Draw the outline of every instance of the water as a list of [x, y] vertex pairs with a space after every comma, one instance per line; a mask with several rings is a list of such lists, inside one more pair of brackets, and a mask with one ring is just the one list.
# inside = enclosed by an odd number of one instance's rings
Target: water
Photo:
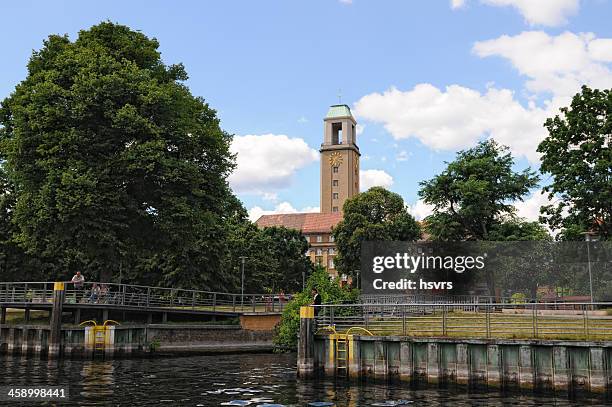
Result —
[[[321, 380], [302, 380], [295, 378], [296, 362], [295, 355], [235, 355], [96, 361], [69, 360], [53, 361], [7, 357], [0, 357], [0, 385], [68, 385], [70, 389], [70, 402], [60, 405], [107, 406], [218, 406], [233, 400], [255, 401], [249, 406], [261, 406], [264, 402], [281, 404], [287, 406], [305, 406], [314, 401], [332, 401], [337, 406], [367, 406], [387, 400], [410, 400], [413, 406], [561, 406], [607, 405], [605, 400], [582, 395], [573, 399], [565, 395], [542, 395], [536, 396], [516, 393], [506, 394], [495, 391], [469, 391], [465, 388], [453, 387], [441, 389], [428, 387], [417, 389], [404, 383], [388, 383], [349, 384], [331, 379]], [[10, 406], [33, 404], [5, 403]]]

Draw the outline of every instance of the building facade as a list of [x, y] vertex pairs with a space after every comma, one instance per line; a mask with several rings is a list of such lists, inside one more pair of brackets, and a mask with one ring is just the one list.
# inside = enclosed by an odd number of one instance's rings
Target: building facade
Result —
[[255, 222], [260, 228], [276, 226], [283, 226], [291, 229], [300, 230], [309, 243], [308, 255], [313, 264], [325, 266], [332, 276], [338, 276], [334, 262], [337, 250], [331, 231], [342, 218], [342, 209], [345, 201], [359, 193], [359, 160], [360, 154], [356, 139], [357, 135], [356, 131], [357, 123], [347, 105], [332, 105], [324, 119], [323, 142], [320, 149], [321, 158], [320, 189], [320, 213], [304, 213], [263, 215]]

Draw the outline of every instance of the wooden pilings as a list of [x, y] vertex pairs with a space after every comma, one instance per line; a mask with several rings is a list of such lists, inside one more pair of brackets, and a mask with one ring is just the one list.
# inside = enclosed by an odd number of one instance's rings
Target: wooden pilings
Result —
[[48, 357], [52, 358], [59, 357], [61, 349], [61, 341], [62, 333], [61, 329], [63, 306], [65, 298], [65, 284], [62, 282], [55, 282], [53, 296], [53, 305], [50, 322], [49, 349]]
[[314, 307], [310, 306], [302, 306], [300, 309], [300, 333], [298, 343], [298, 375], [302, 377], [308, 377], [314, 373], [314, 338], [315, 330]]
[[[396, 336], [372, 336], [350, 335], [348, 353], [349, 357], [348, 376], [357, 379], [396, 379], [432, 383], [454, 383], [464, 385], [482, 385], [505, 388], [546, 390], [566, 392], [577, 390], [612, 394], [612, 343], [603, 341], [565, 341], [508, 339], [496, 340], [421, 338], [411, 338]], [[313, 338], [301, 333], [298, 358], [298, 374], [336, 375], [334, 367], [337, 363], [331, 338], [338, 334], [317, 334]], [[308, 327], [308, 319], [301, 318], [301, 329]], [[314, 343], [314, 354], [307, 345]], [[308, 357], [312, 353], [314, 360]]]

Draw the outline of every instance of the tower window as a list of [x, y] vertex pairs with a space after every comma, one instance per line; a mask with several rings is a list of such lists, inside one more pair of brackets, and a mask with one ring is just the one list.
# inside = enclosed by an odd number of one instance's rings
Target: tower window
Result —
[[338, 173], [339, 169], [339, 167], [335, 166], [333, 168], [333, 173]]
[[338, 212], [338, 208], [339, 207], [335, 206], [332, 208], [332, 212]]
[[338, 193], [333, 193], [332, 196], [333, 199], [338, 199]]
[[338, 185], [338, 180], [333, 180], [332, 182], [332, 186], [337, 187]]

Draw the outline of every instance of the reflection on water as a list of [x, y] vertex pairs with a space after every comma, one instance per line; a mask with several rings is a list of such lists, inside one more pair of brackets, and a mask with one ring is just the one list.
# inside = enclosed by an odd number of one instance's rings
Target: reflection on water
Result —
[[173, 358], [91, 361], [70, 360], [52, 361], [6, 357], [0, 357], [0, 385], [61, 385], [70, 387], [71, 403], [61, 405], [75, 405], [148, 406], [152, 405], [205, 406], [231, 405], [232, 401], [244, 401], [233, 405], [263, 406], [267, 403], [289, 406], [305, 406], [314, 401], [334, 402], [337, 407], [368, 406], [388, 400], [410, 400], [413, 406], [564, 406], [606, 405], [606, 400], [581, 397], [577, 400], [568, 399], [567, 395], [555, 395], [505, 394], [495, 391], [469, 391], [462, 387], [438, 388], [416, 388], [405, 383], [349, 383], [329, 379], [323, 380], [297, 380], [295, 373], [295, 355], [222, 355]]

